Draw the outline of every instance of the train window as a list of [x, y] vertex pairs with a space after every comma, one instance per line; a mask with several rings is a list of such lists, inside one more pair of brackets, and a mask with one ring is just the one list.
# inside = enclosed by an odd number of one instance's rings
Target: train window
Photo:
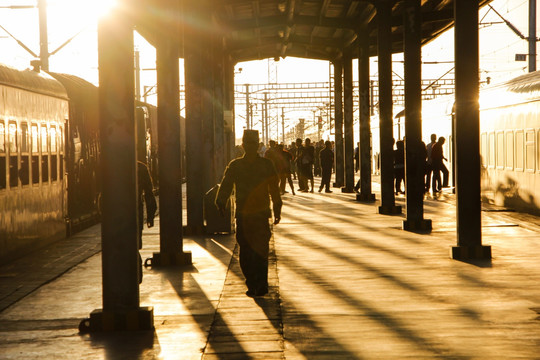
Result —
[[47, 126], [42, 125], [40, 129], [41, 139], [41, 178], [43, 183], [48, 182], [49, 178], [49, 160], [48, 151]]
[[511, 170], [513, 170], [514, 164], [514, 136], [513, 132], [507, 132], [506, 135], [506, 169]]
[[6, 188], [6, 157], [4, 156], [0, 156], [0, 190]]
[[489, 135], [488, 144], [489, 148], [488, 157], [488, 166], [490, 167], [494, 167], [495, 165], [495, 135], [494, 133], [490, 133]]
[[527, 171], [534, 171], [535, 169], [535, 134], [534, 130], [527, 130], [525, 136], [525, 167]]
[[59, 134], [59, 146], [60, 150], [59, 161], [59, 172], [60, 180], [64, 179], [63, 178], [64, 172], [64, 155], [63, 157], [64, 149], [64, 139], [63, 137], [64, 133], [64, 129], [60, 126], [58, 136]]
[[481, 141], [480, 148], [481, 154], [482, 164], [484, 167], [488, 165], [484, 162], [486, 162], [487, 146], [487, 135], [486, 133], [482, 133], [481, 136]]
[[56, 128], [53, 126], [51, 126], [49, 130], [49, 135], [51, 147], [51, 153], [56, 153], [57, 151], [57, 137]]
[[4, 122], [2, 121], [0, 121], [0, 153], [5, 153], [6, 149], [5, 148], [5, 129]]
[[50, 154], [51, 162], [51, 181], [56, 181], [57, 179], [58, 166], [57, 165], [57, 136], [56, 127], [52, 126], [51, 126], [49, 130], [50, 143], [51, 147], [51, 156]]
[[33, 153], [38, 153], [39, 151], [39, 136], [38, 129], [37, 125], [33, 124], [31, 127], [31, 140], [32, 138], [31, 151]]
[[38, 126], [35, 124], [31, 124], [31, 157], [32, 179], [32, 184], [38, 184], [40, 179], [39, 175], [39, 137]]
[[536, 168], [540, 173], [540, 130], [537, 131], [536, 151]]
[[29, 185], [29, 165], [30, 167], [29, 156], [30, 144], [29, 142], [30, 138], [28, 128], [28, 124], [24, 122], [20, 124], [21, 126], [21, 160], [19, 172], [19, 176], [21, 180], [22, 185]]
[[496, 165], [498, 169], [503, 169], [504, 167], [505, 156], [504, 147], [504, 134], [503, 132], [499, 132], [495, 135], [497, 135], [497, 148], [496, 161], [497, 161]]
[[29, 137], [28, 124], [26, 123], [21, 123], [21, 152], [25, 153], [29, 152], [29, 145], [30, 141]]
[[5, 142], [5, 126], [3, 121], [0, 121], [0, 190], [6, 188], [6, 178], [7, 176], [6, 171]]
[[515, 132], [515, 165], [516, 171], [523, 171], [524, 165], [524, 135], [523, 131], [519, 130]]
[[44, 125], [42, 125], [41, 128], [41, 152], [43, 153], [47, 153], [48, 151], [48, 146], [47, 131], [47, 127]]
[[10, 122], [8, 125], [8, 137], [9, 159], [9, 183], [11, 188], [18, 187], [18, 155], [17, 126], [15, 122]]
[[12, 154], [16, 154], [18, 150], [17, 131], [17, 127], [16, 123], [12, 122], [10, 122], [8, 126], [8, 147], [11, 155]]

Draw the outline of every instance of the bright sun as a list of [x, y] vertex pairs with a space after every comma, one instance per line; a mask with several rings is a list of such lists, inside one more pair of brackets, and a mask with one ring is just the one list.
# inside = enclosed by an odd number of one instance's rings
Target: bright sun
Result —
[[118, 0], [48, 0], [48, 4], [49, 12], [53, 11], [56, 13], [60, 13], [64, 18], [68, 20], [75, 14], [84, 14], [84, 18], [91, 21], [99, 19], [107, 14], [118, 4]]

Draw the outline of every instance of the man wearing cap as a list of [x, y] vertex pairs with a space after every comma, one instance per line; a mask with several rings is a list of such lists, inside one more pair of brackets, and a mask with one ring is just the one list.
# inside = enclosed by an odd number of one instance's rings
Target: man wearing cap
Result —
[[244, 130], [242, 146], [245, 152], [244, 156], [231, 161], [226, 169], [216, 197], [216, 205], [221, 213], [225, 212], [227, 202], [234, 188], [236, 197], [236, 238], [240, 248], [240, 265], [246, 280], [247, 289], [246, 296], [263, 296], [268, 293], [268, 264], [269, 242], [272, 234], [270, 228], [269, 219], [272, 215], [270, 207], [270, 196], [272, 199], [274, 223], [276, 226], [280, 222], [282, 202], [280, 195], [279, 178], [275, 168], [271, 160], [260, 157], [257, 152], [259, 139], [257, 130]]

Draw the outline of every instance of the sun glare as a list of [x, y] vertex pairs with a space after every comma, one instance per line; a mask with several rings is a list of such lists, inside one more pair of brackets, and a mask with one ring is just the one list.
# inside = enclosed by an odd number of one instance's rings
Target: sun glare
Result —
[[94, 13], [97, 19], [98, 18], [99, 18], [107, 15], [117, 4], [117, 0], [94, 0], [88, 2], [90, 8], [94, 7]]
[[105, 16], [118, 4], [118, 0], [49, 0], [48, 2], [49, 12], [61, 14], [64, 18], [69, 19], [76, 14], [84, 14], [85, 19], [91, 22]]

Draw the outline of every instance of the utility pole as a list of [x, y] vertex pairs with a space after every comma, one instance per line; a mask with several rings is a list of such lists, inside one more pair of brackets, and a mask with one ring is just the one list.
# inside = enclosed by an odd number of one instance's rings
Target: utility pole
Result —
[[533, 72], [536, 71], [536, 53], [537, 55], [536, 48], [536, 0], [529, 0], [529, 35], [528, 39], [529, 49], [529, 72]]
[[47, 5], [46, 0], [38, 0], [39, 25], [40, 33], [40, 52], [41, 68], [46, 71], [49, 71], [49, 57], [48, 44], [47, 21]]
[[140, 70], [141, 72], [140, 65], [140, 53], [137, 49], [135, 52], [134, 50], [135, 74], [135, 99], [138, 101], [142, 100], [141, 99], [140, 86]]
[[269, 120], [268, 101], [268, 93], [265, 92], [264, 95], [264, 124], [265, 130], [264, 135], [266, 142], [267, 143], [268, 143], [270, 139], [269, 136]]
[[282, 108], [282, 115], [281, 113], [282, 121], [282, 141], [285, 147], [285, 112], [283, 106]]
[[246, 129], [250, 129], [250, 108], [249, 89], [249, 84], [245, 84], [246, 98]]

